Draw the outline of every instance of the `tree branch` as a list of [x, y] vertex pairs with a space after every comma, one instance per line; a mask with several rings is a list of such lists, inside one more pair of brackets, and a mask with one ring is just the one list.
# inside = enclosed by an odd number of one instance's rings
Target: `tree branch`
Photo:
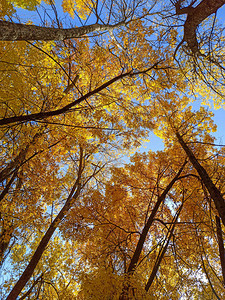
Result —
[[34, 25], [30, 25], [15, 23], [7, 21], [0, 21], [0, 40], [5, 41], [25, 41], [38, 40], [47, 41], [51, 40], [60, 41], [67, 40], [65, 39], [79, 38], [92, 32], [95, 32], [111, 30], [120, 26], [125, 25], [125, 22], [120, 22], [116, 24], [112, 25], [95, 24], [72, 28], [64, 29], [38, 26]]

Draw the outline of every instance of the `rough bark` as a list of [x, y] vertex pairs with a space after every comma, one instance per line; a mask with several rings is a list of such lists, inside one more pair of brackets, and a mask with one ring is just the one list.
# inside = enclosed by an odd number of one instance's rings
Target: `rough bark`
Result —
[[[168, 185], [164, 191], [159, 197], [143, 229], [138, 242], [136, 248], [129, 265], [127, 273], [129, 278], [134, 272], [142, 251], [147, 235], [151, 226], [153, 222], [160, 205], [165, 199], [166, 196], [176, 181], [177, 181], [187, 162], [185, 160], [185, 162], [180, 169], [176, 175]], [[129, 285], [124, 287], [119, 299], [124, 300], [128, 299], [128, 293]]]
[[225, 252], [223, 239], [222, 234], [222, 230], [221, 226], [220, 219], [217, 215], [216, 217], [216, 222], [217, 236], [219, 248], [220, 259], [222, 271], [223, 279], [223, 283], [225, 286]]
[[216, 13], [217, 10], [225, 4], [225, 0], [203, 0], [195, 7], [190, 6], [188, 7], [180, 8], [180, 2], [182, 1], [177, 1], [176, 5], [175, 3], [176, 9], [176, 14], [179, 15], [183, 14], [187, 14], [187, 16], [186, 20], [184, 24], [184, 32], [183, 41], [187, 42], [188, 46], [191, 50], [193, 54], [195, 54], [199, 53], [199, 45], [197, 40], [196, 33], [197, 28], [205, 19], [211, 15], [211, 14]]
[[58, 226], [69, 210], [72, 204], [78, 197], [80, 193], [81, 187], [81, 177], [83, 161], [83, 152], [81, 149], [79, 168], [77, 179], [67, 199], [65, 204], [54, 220], [51, 224], [41, 240], [28, 265], [21, 276], [12, 290], [8, 296], [6, 300], [14, 300], [18, 297], [20, 293], [27, 283], [31, 277], [48, 243]]
[[224, 225], [225, 225], [225, 202], [222, 195], [218, 189], [212, 181], [207, 172], [200, 164], [190, 148], [186, 144], [181, 136], [177, 131], [176, 135], [179, 142], [182, 147], [183, 148], [192, 164], [198, 173], [209, 193], [215, 204], [215, 206], [219, 214]]
[[5, 21], [0, 21], [0, 40], [5, 41], [19, 41], [28, 40], [32, 41], [37, 40], [47, 41], [51, 40], [60, 41], [67, 40], [65, 39], [79, 38], [90, 33], [95, 32], [112, 30], [126, 23], [120, 22], [114, 25], [93, 24], [80, 27], [71, 28], [65, 29], [58, 28], [44, 27], [33, 25], [29, 25], [16, 23]]

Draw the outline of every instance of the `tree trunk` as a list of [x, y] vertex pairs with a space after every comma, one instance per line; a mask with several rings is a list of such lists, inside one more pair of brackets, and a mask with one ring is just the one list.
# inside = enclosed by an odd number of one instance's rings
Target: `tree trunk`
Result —
[[147, 283], [145, 287], [146, 292], [148, 292], [149, 288], [150, 288], [157, 273], [162, 260], [166, 252], [170, 241], [173, 234], [174, 229], [178, 218], [181, 211], [183, 205], [181, 205], [175, 217], [172, 225], [170, 230], [169, 231], [169, 235], [167, 239], [166, 245], [163, 247], [161, 249], [158, 255], [157, 259], [150, 276]]
[[223, 239], [222, 235], [222, 231], [221, 226], [220, 219], [217, 215], [216, 217], [216, 221], [217, 235], [218, 242], [219, 248], [220, 259], [222, 271], [223, 279], [223, 283], [225, 286], [225, 252]]
[[62, 41], [67, 39], [78, 38], [90, 33], [93, 32], [112, 30], [126, 23], [120, 22], [114, 25], [95, 24], [78, 27], [66, 29], [46, 27], [44, 27], [33, 25], [29, 25], [9, 22], [7, 21], [0, 21], [0, 40], [5, 41], [14, 41], [37, 40], [48, 41], [53, 40], [58, 41]]
[[23, 300], [30, 295], [30, 294], [35, 286], [42, 280], [43, 274], [43, 273], [38, 277], [37, 278], [33, 283], [31, 287], [29, 289], [23, 296], [19, 298], [19, 300]]
[[177, 139], [189, 158], [192, 164], [198, 173], [209, 193], [215, 204], [215, 206], [219, 214], [224, 225], [225, 225], [225, 203], [221, 193], [220, 192], [212, 181], [207, 172], [200, 164], [195, 156], [191, 150], [184, 141], [180, 134], [176, 132]]
[[[134, 253], [130, 262], [127, 273], [128, 273], [128, 277], [132, 275], [134, 272], [136, 268], [137, 263], [140, 257], [143, 247], [145, 241], [149, 230], [153, 222], [160, 205], [165, 199], [165, 198], [169, 191], [177, 180], [178, 180], [180, 175], [184, 168], [187, 162], [186, 160], [176, 175], [168, 185], [164, 191], [161, 196], [159, 196], [157, 201], [145, 225], [140, 236], [139, 240]], [[124, 287], [119, 299], [124, 300], [128, 299], [128, 297], [129, 283], [128, 285]]]
[[180, 5], [181, 1], [177, 1], [176, 5], [175, 3], [176, 9], [176, 14], [179, 15], [183, 14], [187, 14], [187, 18], [184, 24], [184, 32], [183, 41], [186, 41], [193, 54], [195, 54], [199, 53], [199, 47], [196, 35], [197, 26], [213, 13], [216, 13], [217, 10], [225, 4], [225, 0], [203, 0], [195, 7], [190, 6], [188, 7], [180, 8]]
[[83, 155], [83, 151], [81, 150], [79, 167], [78, 176], [76, 181], [67, 199], [65, 204], [54, 220], [49, 227], [47, 231], [41, 240], [28, 265], [21, 276], [12, 290], [8, 296], [6, 300], [14, 300], [18, 297], [20, 293], [27, 283], [31, 277], [48, 243], [58, 226], [61, 221], [69, 210], [72, 204], [78, 197], [80, 193], [81, 187], [81, 178]]

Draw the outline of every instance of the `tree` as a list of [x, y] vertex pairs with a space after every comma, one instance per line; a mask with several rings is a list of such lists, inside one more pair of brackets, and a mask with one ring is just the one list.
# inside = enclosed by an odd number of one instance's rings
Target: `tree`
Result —
[[[179, 171], [169, 184], [167, 186], [163, 192], [158, 198], [155, 204], [149, 217], [146, 221], [142, 231], [139, 238], [138, 242], [133, 255], [130, 262], [128, 269], [127, 268], [128, 277], [133, 274], [135, 270], [140, 257], [141, 252], [143, 249], [144, 244], [149, 230], [155, 218], [157, 212], [162, 202], [164, 202], [167, 195], [174, 184], [179, 178], [180, 175], [186, 163], [186, 161], [182, 166]], [[157, 263], [156, 267], [153, 271], [146, 285], [146, 291], [148, 291], [155, 276], [159, 265], [161, 261], [166, 250], [167, 246], [165, 246], [164, 250], [161, 255], [160, 253], [159, 263]], [[123, 289], [123, 292], [120, 298], [121, 299], [127, 299], [128, 297], [129, 290], [129, 286], [128, 286]], [[173, 230], [171, 230], [170, 234], [170, 238], [168, 238], [168, 242], [169, 242]]]
[[[147, 211], [150, 216], [157, 199], [157, 193], [163, 191], [169, 179], [175, 173], [170, 174], [171, 163], [178, 168], [181, 157], [186, 158], [180, 150], [176, 152], [172, 151], [161, 152], [157, 155], [150, 153], [144, 155], [136, 154], [132, 159], [133, 164], [113, 170], [113, 176], [106, 185], [106, 192], [94, 191], [92, 195], [86, 196], [80, 213], [83, 217], [83, 230], [88, 245], [81, 249], [85, 259], [89, 257], [89, 263], [93, 264], [93, 269], [89, 275], [85, 274], [82, 283], [81, 294], [84, 298], [99, 299], [105, 294], [109, 298], [118, 299], [120, 291], [122, 299], [157, 297], [175, 298], [182, 294], [188, 296], [192, 287], [192, 295], [200, 295], [199, 285], [203, 286], [202, 295], [206, 296], [205, 288], [210, 289], [210, 285], [199, 274], [205, 274], [204, 267], [208, 268], [208, 262], [201, 262], [202, 246], [205, 252], [206, 259], [217, 264], [217, 268], [209, 264], [209, 268], [214, 268], [213, 272], [217, 273], [222, 267], [214, 260], [218, 254], [218, 247], [214, 248], [216, 243], [215, 230], [215, 222], [211, 223], [210, 217], [216, 210], [210, 211], [210, 204], [202, 190], [201, 183], [191, 164], [187, 165], [179, 180], [168, 194], [166, 200], [162, 203], [155, 216], [150, 230], [147, 235], [139, 260], [132, 275], [128, 276], [127, 272], [142, 234], [142, 230], [147, 224]], [[207, 270], [212, 287], [215, 285], [216, 293], [223, 296], [223, 285], [211, 270]], [[80, 235], [73, 231], [72, 218], [67, 227], [67, 237], [76, 238]], [[179, 214], [179, 219], [175, 226], [176, 210], [180, 205], [183, 200], [183, 208]], [[89, 216], [88, 223], [93, 228], [86, 231], [85, 216]], [[195, 234], [196, 230], [204, 238], [197, 248], [199, 236]], [[112, 285], [107, 280], [111, 278]], [[121, 281], [125, 282], [122, 288]], [[100, 285], [97, 290], [96, 285]]]
[[183, 26], [184, 30], [183, 38], [181, 43], [186, 42], [193, 55], [202, 55], [202, 54], [199, 48], [199, 43], [196, 35], [197, 27], [207, 18], [211, 15], [217, 13], [217, 10], [225, 4], [225, 1], [203, 0], [196, 4], [197, 1], [191, 1], [186, 7], [183, 3], [186, 1], [178, 0], [173, 3], [175, 7], [177, 16], [185, 14], [187, 16]]
[[[7, 298], [8, 299], [16, 299], [32, 275], [50, 239], [54, 233], [58, 226], [58, 225], [62, 220], [72, 205], [73, 202], [76, 201], [83, 187], [81, 180], [82, 172], [84, 171], [83, 152], [82, 147], [80, 150], [79, 167], [76, 180], [67, 199], [64, 205], [49, 227], [45, 234], [41, 240], [27, 267]], [[93, 172], [93, 177], [95, 174]]]
[[[201, 107], [197, 112], [190, 106], [193, 96], [205, 95], [205, 102], [213, 95], [215, 103], [221, 105], [222, 86], [224, 82], [223, 69], [223, 29], [211, 18], [224, 3], [220, 1], [199, 1], [153, 2], [151, 6], [146, 1], [63, 1], [60, 15], [54, 2], [41, 4], [32, 0], [23, 1], [13, 0], [2, 4], [0, 27], [12, 30], [5, 41], [1, 41], [0, 70], [1, 75], [0, 108], [1, 155], [0, 166], [0, 248], [1, 270], [10, 274], [7, 278], [3, 275], [1, 298], [80, 299], [165, 299], [194, 298], [205, 299], [209, 296], [224, 299], [224, 249], [223, 245], [224, 215], [224, 146], [219, 151], [212, 136], [215, 126], [212, 120], [212, 112]], [[131, 156], [148, 136], [150, 130], [163, 139], [165, 150], [156, 152], [136, 153]], [[29, 19], [20, 22], [16, 15], [16, 7], [37, 10], [41, 20], [32, 24]], [[19, 28], [21, 41], [14, 40]], [[124, 164], [121, 160], [123, 155], [129, 155]], [[32, 37], [23, 35], [28, 31], [33, 32]], [[46, 32], [50, 32], [46, 42]]]
[[[223, 7], [225, 1], [218, 1], [204, 0], [202, 1], [174, 1], [172, 2], [175, 9], [175, 16], [171, 16], [173, 20], [176, 19], [177, 24], [181, 24], [183, 28], [183, 38], [177, 45], [174, 54], [174, 56], [179, 66], [190, 80], [190, 84], [198, 85], [196, 78], [200, 79], [209, 89], [209, 91], [212, 90], [218, 94], [220, 100], [215, 102], [218, 107], [221, 105], [221, 98], [223, 94], [224, 79], [224, 56], [223, 52], [224, 44], [224, 39], [223, 35], [224, 29], [218, 19], [218, 10]], [[209, 98], [214, 96], [211, 92]], [[200, 85], [198, 89], [201, 94]]]
[[189, 158], [193, 165], [197, 171], [203, 182], [213, 200], [214, 200], [215, 206], [221, 218], [224, 225], [225, 225], [225, 206], [223, 197], [220, 191], [219, 190], [212, 181], [205, 169], [201, 166], [193, 153], [189, 148], [179, 133], [178, 131], [176, 134], [177, 137], [179, 142]]
[[[141, 71], [136, 72], [130, 71], [123, 74], [121, 74], [106, 82], [102, 84], [102, 85], [82, 96], [78, 99], [67, 105], [57, 110], [50, 111], [37, 113], [32, 114], [23, 116], [18, 116], [0, 119], [0, 125], [6, 125], [17, 122], [21, 122], [34, 121], [42, 120], [48, 117], [56, 116], [67, 113], [68, 112], [75, 107], [90, 97], [100, 92], [115, 82], [122, 79], [127, 76], [132, 77], [140, 74], [144, 74], [158, 66], [158, 61], [157, 63], [148, 69]], [[71, 85], [71, 88], [74, 84], [74, 80]], [[67, 88], [68, 92], [70, 89]], [[77, 80], [77, 77], [74, 78]]]

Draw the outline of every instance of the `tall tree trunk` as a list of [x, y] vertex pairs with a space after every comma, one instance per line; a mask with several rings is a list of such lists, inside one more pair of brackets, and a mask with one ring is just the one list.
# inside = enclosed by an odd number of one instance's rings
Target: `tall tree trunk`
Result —
[[71, 207], [72, 203], [77, 199], [80, 193], [81, 189], [81, 177], [83, 161], [83, 150], [81, 149], [80, 157], [79, 168], [77, 179], [67, 199], [65, 204], [54, 220], [49, 227], [47, 231], [41, 240], [28, 265], [21, 276], [12, 290], [8, 296], [6, 300], [15, 300], [19, 295], [22, 290], [31, 277], [49, 241], [57, 228], [59, 224], [65, 216]]
[[170, 241], [173, 234], [174, 229], [178, 218], [181, 211], [183, 205], [181, 205], [175, 217], [174, 216], [174, 220], [170, 230], [169, 229], [168, 235], [169, 235], [167, 239], [166, 245], [163, 247], [161, 249], [158, 255], [157, 259], [150, 276], [147, 283], [145, 287], [147, 293], [152, 284], [157, 273], [162, 260], [166, 252]]
[[222, 235], [222, 231], [221, 226], [220, 219], [217, 215], [216, 217], [216, 222], [217, 236], [219, 248], [220, 259], [222, 271], [223, 279], [223, 283], [225, 286], [225, 252], [223, 239]]
[[225, 0], [202, 0], [196, 7], [192, 7], [191, 5], [187, 7], [181, 8], [180, 5], [182, 1], [176, 1], [175, 5], [176, 9], [176, 14], [178, 15], [187, 14], [187, 16], [186, 20], [184, 24], [184, 32], [183, 41], [186, 41], [193, 54], [197, 54], [200, 53], [199, 50], [199, 45], [197, 40], [196, 33], [197, 28], [199, 25], [201, 23], [208, 17], [212, 14], [217, 12], [217, 10], [225, 4]]
[[19, 300], [23, 300], [30, 295], [34, 287], [40, 282], [41, 282], [42, 279], [44, 274], [43, 273], [39, 276], [38, 276], [29, 289], [23, 296], [19, 298]]
[[109, 31], [120, 26], [125, 24], [125, 22], [120, 22], [114, 25], [93, 24], [79, 27], [64, 29], [59, 28], [43, 27], [34, 25], [30, 25], [15, 23], [7, 21], [0, 21], [0, 40], [5, 41], [15, 41], [34, 40], [51, 41], [49, 40], [61, 41], [74, 38], [79, 38], [87, 34], [94, 32], [105, 31]]
[[[176, 181], [177, 181], [187, 162], [186, 160], [176, 175], [168, 185], [164, 191], [159, 197], [143, 229], [138, 242], [136, 248], [129, 265], [127, 273], [128, 275], [128, 279], [134, 272], [142, 251], [147, 235], [151, 226], [153, 222], [160, 205], [165, 199], [166, 196]], [[122, 300], [127, 300], [128, 298], [129, 282], [127, 285], [123, 287], [123, 290], [121, 294], [119, 299]]]
[[184, 141], [179, 132], [176, 132], [177, 139], [189, 158], [192, 164], [198, 173], [209, 193], [215, 204], [215, 206], [219, 214], [224, 225], [225, 227], [225, 202], [222, 196], [222, 195], [218, 189], [212, 181], [207, 172], [200, 164], [192, 151]]

